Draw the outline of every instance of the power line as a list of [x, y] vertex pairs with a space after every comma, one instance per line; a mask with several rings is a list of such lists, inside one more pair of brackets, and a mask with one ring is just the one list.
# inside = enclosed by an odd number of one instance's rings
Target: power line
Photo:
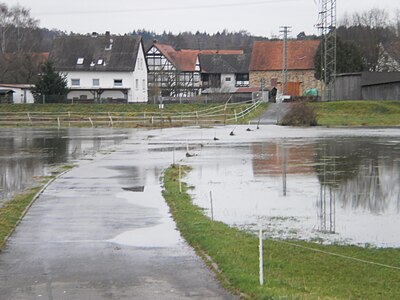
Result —
[[152, 8], [141, 8], [131, 9], [109, 10], [105, 10], [75, 11], [51, 12], [39, 12], [35, 14], [41, 16], [48, 15], [76, 15], [99, 14], [108, 14], [131, 13], [154, 12], [185, 10], [205, 9], [212, 8], [240, 7], [247, 6], [258, 6], [278, 3], [293, 2], [297, 2], [300, 0], [265, 0], [263, 1], [244, 2], [240, 2], [225, 4], [212, 4], [208, 5], [188, 6], [170, 7]]

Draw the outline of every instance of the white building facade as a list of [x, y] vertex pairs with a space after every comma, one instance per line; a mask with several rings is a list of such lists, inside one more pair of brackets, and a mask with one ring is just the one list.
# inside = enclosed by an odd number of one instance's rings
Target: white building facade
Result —
[[11, 99], [12, 103], [17, 104], [30, 104], [34, 103], [34, 98], [31, 92], [32, 87], [34, 86], [30, 84], [0, 84], [0, 89], [5, 90], [12, 90], [12, 95]]
[[[70, 90], [68, 97], [71, 101], [78, 100], [93, 100], [94, 102], [101, 103], [107, 101], [114, 101], [130, 103], [141, 102], [147, 102], [148, 95], [147, 82], [147, 68], [142, 41], [140, 37], [126, 36], [111, 36], [107, 32], [104, 37], [94, 36], [64, 37], [57, 39], [50, 55], [50, 60], [54, 60], [57, 71], [66, 74], [68, 87]], [[73, 55], [67, 50], [73, 48]]]

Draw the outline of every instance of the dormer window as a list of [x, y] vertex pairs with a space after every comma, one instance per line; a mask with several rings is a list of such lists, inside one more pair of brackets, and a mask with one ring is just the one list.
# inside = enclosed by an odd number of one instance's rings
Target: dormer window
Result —
[[84, 58], [80, 57], [77, 59], [77, 60], [76, 64], [79, 65], [83, 65], [84, 61]]
[[104, 59], [98, 59], [97, 64], [98, 65], [102, 65], [104, 61], [102, 60]]
[[90, 65], [92, 67], [96, 66], [95, 65], [95, 61], [92, 61]]

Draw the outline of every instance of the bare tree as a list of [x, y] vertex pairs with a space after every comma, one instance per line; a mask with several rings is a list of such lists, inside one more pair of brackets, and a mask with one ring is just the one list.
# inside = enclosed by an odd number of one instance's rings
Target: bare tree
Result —
[[30, 16], [30, 10], [18, 4], [10, 7], [4, 3], [0, 3], [0, 82], [25, 83], [30, 82], [36, 74], [38, 70], [38, 66], [33, 54], [34, 48], [39, 43], [41, 38], [38, 34], [38, 25], [39, 21]]
[[400, 40], [400, 9], [397, 9], [394, 14], [394, 22], [393, 26], [396, 33], [397, 39]]
[[352, 18], [352, 25], [357, 26], [362, 26], [372, 28], [381, 28], [388, 27], [389, 25], [389, 19], [390, 21], [389, 15], [385, 9], [376, 8], [372, 8], [372, 9], [358, 13], [355, 13]]
[[34, 42], [30, 37], [32, 32], [38, 27], [39, 21], [31, 17], [29, 9], [23, 7], [18, 4], [9, 8], [5, 3], [0, 3], [0, 49], [1, 53], [13, 52], [15, 53], [28, 52], [33, 46]]
[[1, 38], [0, 45], [0, 51], [5, 54], [7, 47], [7, 43], [8, 39], [7, 38], [7, 34], [10, 29], [12, 26], [12, 20], [11, 13], [7, 5], [3, 3], [0, 3], [0, 40]]
[[12, 20], [12, 24], [15, 28], [16, 34], [16, 51], [19, 53], [25, 50], [29, 47], [33, 47], [30, 42], [28, 46], [26, 42], [32, 31], [38, 27], [39, 21], [30, 16], [30, 9], [24, 8], [18, 4], [10, 9]]
[[391, 43], [396, 39], [396, 35], [393, 29], [392, 23], [386, 10], [377, 8], [372, 9], [367, 11], [356, 13], [351, 16], [345, 16], [341, 22], [343, 24], [338, 29], [338, 35], [344, 42], [352, 42], [357, 45], [362, 56], [365, 70], [374, 71], [379, 71], [379, 61], [382, 54], [382, 47], [383, 47]]

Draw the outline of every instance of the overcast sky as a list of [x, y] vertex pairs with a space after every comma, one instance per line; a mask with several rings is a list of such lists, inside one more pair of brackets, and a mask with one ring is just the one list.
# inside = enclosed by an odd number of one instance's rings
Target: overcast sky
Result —
[[[203, 0], [199, 1], [177, 0], [162, 1], [158, 0], [146, 1], [138, 0], [20, 0], [0, 0], [10, 6], [18, 3], [23, 6], [31, 9], [31, 15], [40, 20], [40, 26], [70, 32], [82, 33], [111, 31], [120, 34], [143, 28], [161, 33], [165, 30], [175, 33], [186, 31], [196, 31], [212, 33], [226, 29], [230, 31], [246, 30], [253, 34], [269, 37], [279, 34], [279, 27], [285, 25], [293, 27], [290, 36], [296, 36], [299, 32], [304, 31], [308, 34], [318, 33], [315, 25], [318, 19], [319, 0]], [[400, 0], [337, 0], [337, 14], [338, 20], [346, 12], [350, 14], [357, 11], [370, 9], [374, 7], [383, 8], [391, 13], [400, 8]]]

